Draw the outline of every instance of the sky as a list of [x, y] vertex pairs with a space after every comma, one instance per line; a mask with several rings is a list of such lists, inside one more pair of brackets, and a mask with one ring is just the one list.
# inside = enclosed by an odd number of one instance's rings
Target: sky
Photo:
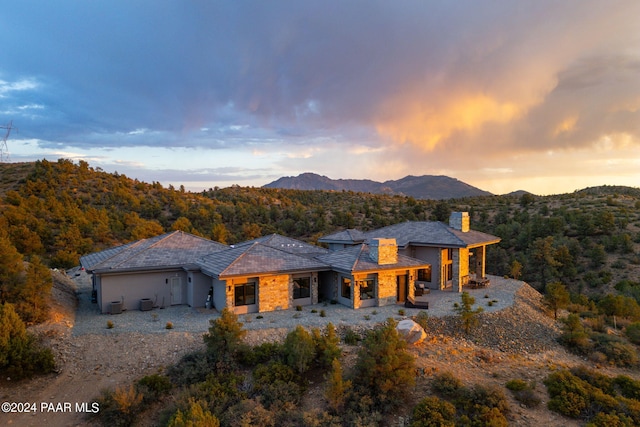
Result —
[[565, 193], [596, 185], [640, 186], [640, 8], [638, 0], [483, 0], [383, 0], [228, 1], [216, 0], [57, 1], [0, 0], [0, 126], [14, 125], [4, 155], [12, 162], [67, 158], [144, 181], [184, 186], [191, 191], [235, 185], [262, 186], [281, 177], [313, 172], [335, 179], [395, 180], [408, 175], [447, 175], [498, 195], [522, 189], [541, 195]]

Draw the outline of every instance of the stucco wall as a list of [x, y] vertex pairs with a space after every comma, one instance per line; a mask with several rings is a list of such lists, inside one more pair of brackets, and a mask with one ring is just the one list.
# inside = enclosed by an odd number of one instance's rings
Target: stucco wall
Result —
[[186, 277], [186, 272], [181, 270], [177, 271], [166, 271], [138, 274], [100, 275], [100, 300], [102, 313], [111, 313], [111, 301], [124, 301], [123, 308], [129, 310], [139, 310], [140, 299], [145, 298], [149, 298], [158, 306], [169, 306], [171, 302], [171, 290], [168, 282], [170, 277], [180, 277], [182, 285], [182, 300], [186, 301], [187, 294]]
[[208, 293], [212, 283], [210, 277], [198, 272], [189, 272], [187, 280], [188, 281], [187, 288], [187, 304], [193, 307], [205, 307]]

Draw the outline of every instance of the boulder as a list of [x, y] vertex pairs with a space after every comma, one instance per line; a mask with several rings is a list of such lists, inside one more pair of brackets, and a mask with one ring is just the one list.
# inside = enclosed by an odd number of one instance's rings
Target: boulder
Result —
[[399, 334], [410, 344], [417, 344], [421, 342], [426, 339], [427, 335], [423, 328], [417, 323], [410, 319], [404, 319], [398, 323], [396, 328]]

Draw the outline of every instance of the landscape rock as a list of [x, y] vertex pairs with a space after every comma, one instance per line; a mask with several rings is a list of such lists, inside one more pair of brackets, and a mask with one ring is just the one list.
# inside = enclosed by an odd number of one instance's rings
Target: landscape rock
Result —
[[404, 319], [397, 324], [396, 328], [399, 334], [404, 337], [408, 344], [418, 344], [426, 339], [427, 335], [423, 328], [419, 324], [414, 321], [410, 319]]

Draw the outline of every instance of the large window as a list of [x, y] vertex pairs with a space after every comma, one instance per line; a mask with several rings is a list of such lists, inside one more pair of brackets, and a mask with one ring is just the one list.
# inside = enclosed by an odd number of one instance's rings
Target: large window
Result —
[[428, 268], [420, 269], [418, 271], [418, 281], [431, 282], [432, 278], [431, 277], [431, 269], [429, 266]]
[[351, 282], [350, 278], [342, 277], [341, 286], [341, 297], [351, 299]]
[[374, 293], [375, 285], [375, 279], [372, 278], [359, 281], [358, 282], [360, 290], [360, 299], [363, 300], [373, 299], [375, 297]]
[[310, 277], [303, 277], [299, 278], [293, 278], [293, 299], [310, 298]]
[[255, 282], [247, 282], [249, 283], [239, 284], [235, 285], [235, 292], [234, 296], [235, 306], [252, 305], [256, 303], [256, 286]]

